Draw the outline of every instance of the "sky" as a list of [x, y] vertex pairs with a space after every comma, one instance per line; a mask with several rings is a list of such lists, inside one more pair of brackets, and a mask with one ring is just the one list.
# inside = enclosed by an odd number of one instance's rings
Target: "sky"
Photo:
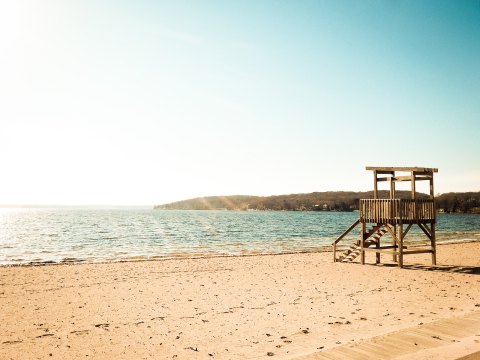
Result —
[[0, 0], [0, 204], [119, 205], [153, 205], [200, 196], [223, 195], [267, 195], [329, 191], [364, 191], [373, 189], [372, 175], [364, 166], [413, 166], [436, 167], [435, 193], [480, 190], [480, 1], [364, 0], [307, 1], [301, 0], [184, 1]]

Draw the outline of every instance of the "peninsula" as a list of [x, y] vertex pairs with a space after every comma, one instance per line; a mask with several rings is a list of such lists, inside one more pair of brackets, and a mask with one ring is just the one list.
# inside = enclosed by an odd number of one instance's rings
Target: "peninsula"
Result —
[[[346, 191], [330, 191], [326, 192], [320, 192], [267, 196], [234, 195], [230, 196], [215, 196], [201, 197], [154, 206], [155, 209], [174, 210], [262, 210], [285, 211], [351, 211], [358, 210], [358, 199], [364, 199], [373, 198], [373, 191], [360, 192]], [[480, 192], [452, 192], [436, 196], [436, 204], [438, 212], [453, 213], [480, 213]], [[408, 191], [396, 191], [397, 197], [408, 199], [412, 193]], [[388, 198], [388, 191], [379, 191], [379, 198]], [[428, 195], [421, 193], [417, 195], [420, 200]]]

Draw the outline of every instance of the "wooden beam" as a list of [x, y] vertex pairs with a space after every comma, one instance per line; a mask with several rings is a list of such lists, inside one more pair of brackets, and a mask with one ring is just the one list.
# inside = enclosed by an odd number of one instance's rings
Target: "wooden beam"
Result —
[[436, 241], [435, 228], [435, 224], [433, 221], [431, 224], [431, 235], [432, 235], [430, 240], [431, 240], [432, 259], [432, 265], [436, 265]]
[[397, 182], [408, 181], [412, 181], [412, 177], [409, 175], [407, 176], [397, 176], [393, 177], [393, 181]]
[[[410, 175], [406, 176], [397, 176], [393, 177], [393, 181], [397, 182], [408, 181], [412, 181], [413, 177]], [[429, 177], [421, 176], [423, 177], [415, 176], [415, 180], [418, 181], [427, 181], [432, 179], [433, 178]], [[383, 178], [386, 179], [390, 179], [388, 178]], [[381, 181], [385, 181], [387, 180], [383, 180]]]
[[399, 249], [397, 256], [398, 254], [398, 265], [401, 269], [403, 266], [403, 237], [404, 239], [403, 230], [403, 225], [401, 222], [398, 226], [398, 240], [399, 238], [398, 247], [399, 245], [398, 251]]
[[[398, 248], [398, 240], [396, 235], [397, 231], [397, 225], [389, 225], [388, 227], [390, 232], [392, 236], [392, 240], [394, 245]], [[392, 260], [395, 262], [397, 262], [397, 254], [393, 254]]]
[[433, 178], [429, 176], [416, 176], [415, 179], [417, 181], [431, 181]]
[[392, 229], [392, 225], [387, 224], [386, 226], [385, 224], [385, 226], [387, 230], [390, 234], [393, 237], [391, 238], [395, 237], [394, 233]]
[[357, 226], [360, 222], [360, 220], [356, 220], [345, 232], [338, 237], [332, 245], [334, 245], [338, 243], [341, 240]]
[[432, 250], [407, 250], [409, 251], [404, 251], [403, 253], [404, 255], [415, 254], [428, 253], [432, 253]]
[[430, 199], [434, 199], [434, 191], [433, 178], [434, 177], [430, 178], [430, 185], [429, 183], [430, 191]]
[[402, 236], [401, 240], [403, 241], [403, 240], [406, 236], [411, 228], [413, 224], [411, 222], [407, 227], [405, 231], [404, 230]]
[[390, 180], [390, 199], [394, 199], [395, 197], [395, 182], [393, 181], [393, 177], [391, 177]]
[[426, 225], [422, 223], [418, 223], [418, 225], [429, 239], [430, 241], [432, 238], [431, 230], [426, 226]]
[[[381, 247], [381, 236], [380, 236], [375, 244], [375, 248], [378, 249]], [[380, 264], [381, 259], [380, 254], [378, 251], [376, 254], [376, 264]]]
[[366, 170], [385, 172], [399, 171], [404, 172], [414, 172], [412, 171], [419, 173], [434, 173], [438, 172], [438, 168], [413, 167], [384, 167], [366, 166]]
[[378, 253], [389, 254], [399, 254], [398, 251], [393, 250], [389, 249], [385, 249], [383, 250], [381, 249], [377, 251], [377, 249], [375, 248], [365, 248], [365, 252], [370, 252], [374, 253], [374, 252]]
[[[433, 177], [433, 172], [428, 171], [424, 172], [420, 171], [416, 171], [417, 175], [422, 175], [429, 176]], [[437, 171], [434, 172], [438, 172], [438, 168]]]
[[363, 221], [361, 224], [361, 233], [360, 242], [361, 250], [360, 248], [361, 254], [361, 264], [364, 265], [365, 263], [365, 244], [364, 235], [366, 231], [366, 225]]
[[[394, 173], [394, 171], [390, 171], [376, 170], [377, 172], [377, 174], [384, 174], [393, 175]], [[368, 168], [367, 169], [368, 171]]]
[[[414, 201], [416, 197], [416, 187], [415, 176], [415, 172], [412, 172], [411, 179], [411, 197]], [[414, 215], [415, 217], [415, 213], [414, 211]]]
[[371, 247], [373, 248], [365, 248], [365, 251], [375, 252], [376, 251], [382, 251], [384, 249], [394, 249], [398, 248], [398, 246], [390, 245], [388, 246], [382, 246], [378, 248], [374, 247], [376, 248]]

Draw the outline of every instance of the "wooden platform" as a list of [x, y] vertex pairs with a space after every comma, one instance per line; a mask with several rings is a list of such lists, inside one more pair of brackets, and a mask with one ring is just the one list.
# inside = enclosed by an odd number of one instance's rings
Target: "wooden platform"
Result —
[[296, 358], [300, 360], [315, 360], [320, 359], [339, 360], [356, 359], [360, 360], [377, 359], [431, 359], [439, 360], [456, 359], [469, 360], [480, 359], [480, 311], [478, 311], [461, 317], [439, 320], [431, 323], [391, 333], [364, 341], [338, 347]]

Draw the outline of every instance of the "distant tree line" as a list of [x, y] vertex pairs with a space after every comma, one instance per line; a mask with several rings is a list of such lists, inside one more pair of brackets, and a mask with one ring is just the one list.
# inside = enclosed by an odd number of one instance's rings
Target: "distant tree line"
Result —
[[480, 192], [466, 192], [462, 193], [446, 193], [441, 195], [436, 198], [436, 204], [438, 209], [443, 212], [448, 213], [480, 213]]
[[[305, 194], [278, 195], [269, 197], [239, 195], [233, 196], [218, 196], [202, 197], [161, 205], [154, 206], [157, 209], [182, 210], [217, 210], [221, 209], [230, 210], [263, 210], [286, 211], [351, 211], [358, 210], [359, 199], [366, 199], [373, 198], [373, 191], [367, 192], [317, 192]], [[470, 192], [466, 193], [447, 193], [436, 197], [436, 205], [439, 210], [445, 212], [480, 213], [480, 192]], [[412, 194], [408, 191], [396, 191], [396, 197], [399, 198], [409, 199]], [[387, 191], [378, 191], [379, 198], [389, 198], [389, 192]], [[427, 194], [419, 193], [417, 195], [418, 199], [427, 198]]]

